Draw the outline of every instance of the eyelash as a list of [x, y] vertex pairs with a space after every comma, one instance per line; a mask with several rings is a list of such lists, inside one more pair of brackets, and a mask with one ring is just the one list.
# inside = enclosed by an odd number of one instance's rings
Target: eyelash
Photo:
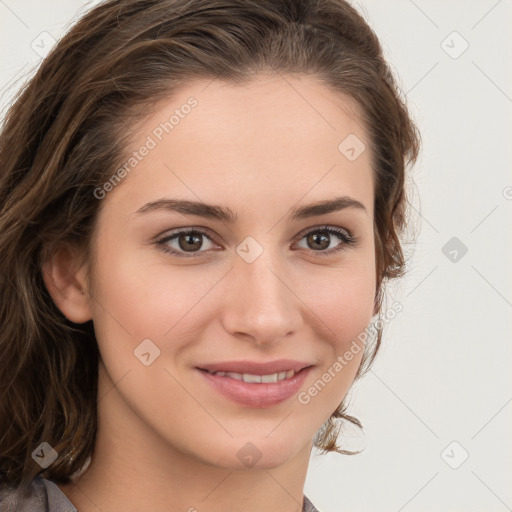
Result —
[[[328, 250], [318, 250], [320, 251], [308, 250], [316, 257], [325, 257], [346, 249], [357, 244], [358, 238], [351, 235], [348, 230], [329, 226], [322, 226], [311, 229], [300, 236], [299, 241], [311, 234], [319, 232], [326, 233], [337, 236], [342, 242], [335, 248]], [[200, 229], [192, 228], [177, 231], [160, 239], [155, 242], [156, 246], [165, 253], [181, 257], [198, 257], [208, 251], [200, 251], [188, 253], [184, 252], [180, 252], [170, 248], [166, 244], [170, 241], [177, 238], [183, 234], [198, 234], [206, 237], [215, 243], [211, 236], [206, 232]]]

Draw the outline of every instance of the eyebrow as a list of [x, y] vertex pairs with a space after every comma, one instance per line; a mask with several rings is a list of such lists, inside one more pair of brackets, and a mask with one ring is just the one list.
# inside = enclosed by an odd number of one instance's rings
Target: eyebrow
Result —
[[[138, 209], [135, 213], [140, 214], [163, 210], [176, 212], [187, 215], [193, 215], [222, 221], [228, 223], [235, 223], [238, 217], [230, 208], [213, 205], [195, 201], [163, 198], [150, 202]], [[367, 213], [365, 206], [359, 201], [349, 196], [341, 196], [333, 199], [320, 201], [304, 206], [293, 208], [289, 215], [292, 220], [299, 220], [343, 210], [347, 208], [355, 208], [363, 211]]]

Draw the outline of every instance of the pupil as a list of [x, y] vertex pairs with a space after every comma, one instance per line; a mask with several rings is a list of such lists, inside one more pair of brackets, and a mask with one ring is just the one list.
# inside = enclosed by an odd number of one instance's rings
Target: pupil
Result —
[[309, 241], [313, 246], [317, 245], [317, 247], [315, 248], [322, 249], [326, 249], [329, 245], [329, 236], [325, 234], [321, 234], [319, 235], [318, 233], [324, 233], [322, 232], [318, 232], [314, 234], [309, 235]]
[[[196, 249], [200, 249], [202, 244], [201, 238], [202, 234], [193, 233], [195, 234], [186, 234], [179, 237], [179, 241], [180, 249], [187, 251]], [[182, 243], [185, 238], [186, 242]]]

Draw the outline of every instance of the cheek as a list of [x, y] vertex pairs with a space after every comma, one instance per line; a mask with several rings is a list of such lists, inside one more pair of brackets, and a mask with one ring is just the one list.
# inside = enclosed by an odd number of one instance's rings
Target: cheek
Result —
[[313, 429], [317, 429], [339, 406], [353, 383], [364, 352], [364, 335], [373, 313], [375, 290], [375, 275], [373, 267], [356, 264], [330, 271], [329, 275], [317, 276], [314, 288], [310, 288], [308, 295], [304, 289], [305, 301], [314, 313], [316, 329], [316, 355], [319, 361], [319, 368], [311, 375], [302, 391], [297, 395], [297, 402], [301, 404], [304, 421], [311, 421]]
[[317, 276], [314, 287], [309, 289], [309, 294], [303, 289], [305, 301], [317, 317], [316, 324], [318, 329], [316, 337], [322, 341], [315, 345], [318, 359], [322, 362], [319, 370], [309, 382], [302, 403], [307, 403], [321, 393], [321, 398], [313, 400], [323, 411], [319, 416], [331, 413], [339, 404], [352, 384], [360, 364], [364, 351], [367, 327], [373, 315], [376, 280], [373, 265], [365, 265], [361, 259], [361, 263], [329, 271], [329, 275]]
[[326, 330], [330, 335], [329, 339], [334, 347], [341, 349], [367, 327], [373, 314], [376, 282], [374, 268], [370, 265], [365, 267], [363, 264], [335, 270], [331, 269], [327, 275], [319, 276], [313, 282], [309, 282], [309, 291], [304, 290], [304, 294], [313, 311], [318, 315], [325, 325]]
[[[145, 338], [161, 339], [174, 330], [177, 334], [187, 324], [187, 339], [193, 338], [193, 333], [188, 331], [201, 325], [201, 316], [205, 319], [211, 315], [213, 306], [207, 296], [215, 288], [223, 288], [219, 283], [227, 268], [222, 265], [199, 265], [170, 268], [163, 263], [163, 259], [153, 259], [150, 264], [140, 256], [147, 248], [140, 251], [123, 251], [121, 246], [115, 244], [111, 247], [98, 250], [98, 261], [102, 262], [96, 273], [97, 290], [95, 324], [121, 334], [125, 339], [129, 333], [132, 344], [138, 343]], [[305, 323], [313, 327], [320, 339], [329, 340], [330, 345], [337, 353], [341, 351], [367, 327], [373, 313], [375, 290], [375, 270], [370, 255], [366, 257], [360, 253], [336, 268], [327, 266], [299, 266], [287, 276], [299, 300], [296, 307], [302, 310]], [[177, 339], [173, 337], [178, 344], [185, 344], [186, 340]], [[216, 301], [218, 306], [224, 302]], [[307, 306], [302, 309], [301, 302]]]
[[213, 308], [209, 294], [226, 270], [211, 266], [167, 267], [160, 258], [142, 258], [144, 251], [124, 250], [119, 246], [99, 251], [98, 260], [102, 262], [96, 273], [96, 293], [94, 307], [94, 323], [100, 349], [105, 362], [115, 359], [115, 366], [139, 364], [133, 356], [133, 351], [146, 339], [150, 339], [158, 348], [163, 356], [158, 362], [162, 363], [171, 353], [173, 358], [179, 359], [183, 350], [191, 346], [200, 339], [200, 333], [211, 316]]
[[97, 312], [102, 317], [102, 309], [109, 313], [131, 332], [147, 335], [144, 331], [150, 327], [152, 331], [161, 335], [173, 326], [173, 320], [183, 315], [193, 304], [192, 299], [200, 294], [205, 285], [204, 280], [190, 279], [190, 273], [174, 271], [156, 260], [142, 256], [148, 249], [137, 250], [119, 247], [111, 247], [99, 252], [97, 260], [102, 262], [96, 274], [98, 307]]

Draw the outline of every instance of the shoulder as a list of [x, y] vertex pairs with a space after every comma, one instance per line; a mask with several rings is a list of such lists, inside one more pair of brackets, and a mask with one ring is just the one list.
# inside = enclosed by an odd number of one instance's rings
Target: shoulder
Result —
[[[64, 494], [60, 490], [57, 485], [50, 481], [37, 476], [29, 485], [23, 488], [11, 488], [4, 486], [0, 480], [0, 503], [2, 512], [78, 512], [77, 510]], [[319, 512], [309, 499], [304, 494], [303, 508], [303, 512]]]
[[303, 509], [303, 511], [301, 512], [319, 512], [318, 510], [304, 494]]
[[15, 488], [7, 487], [0, 482], [0, 510], [3, 512], [77, 512], [77, 510], [62, 492], [56, 484], [41, 477], [36, 477], [30, 483], [23, 487]]

